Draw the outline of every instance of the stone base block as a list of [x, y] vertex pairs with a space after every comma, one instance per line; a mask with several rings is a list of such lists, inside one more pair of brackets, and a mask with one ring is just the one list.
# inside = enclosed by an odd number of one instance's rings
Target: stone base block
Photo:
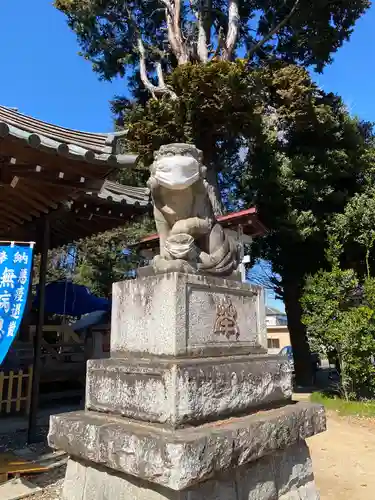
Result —
[[310, 403], [297, 403], [273, 410], [261, 412], [248, 416], [177, 430], [168, 429], [158, 424], [149, 424], [131, 421], [121, 417], [110, 417], [94, 412], [81, 412], [56, 415], [51, 417], [48, 441], [51, 447], [63, 450], [73, 457], [98, 464], [121, 473], [128, 474], [173, 490], [180, 491], [194, 486], [232, 468], [240, 467], [294, 445], [313, 435], [325, 430], [326, 426], [324, 408]]
[[229, 280], [199, 275], [191, 275], [172, 272], [113, 284], [111, 340], [111, 357], [127, 357], [130, 352], [146, 355], [185, 356], [216, 356], [230, 354], [267, 353], [267, 338], [263, 289], [259, 287]]
[[[148, 266], [139, 267], [137, 270], [137, 277], [140, 278], [144, 278], [153, 277], [161, 274], [165, 274], [165, 271], [155, 271], [153, 265], [146, 265]], [[238, 271], [234, 271], [231, 275], [224, 277], [228, 281], [235, 281], [240, 282], [242, 281], [242, 277], [240, 272]], [[212, 278], [213, 276], [208, 273], [206, 275], [203, 271], [198, 274], [202, 276], [208, 276], [206, 277]]]
[[196, 424], [251, 412], [257, 409], [286, 403], [292, 396], [291, 374], [289, 365], [282, 356], [257, 356], [231, 356], [215, 358], [183, 359], [144, 359], [140, 358], [92, 360], [88, 362], [86, 393], [86, 409], [114, 414], [119, 414], [128, 418], [166, 424], [174, 428], [187, 424]]
[[105, 500], [109, 499], [118, 500], [319, 500], [319, 495], [315, 486], [311, 461], [308, 448], [304, 441], [299, 441], [293, 445], [249, 464], [226, 471], [203, 483], [183, 491], [176, 491], [141, 480], [85, 461], [81, 461], [74, 459], [69, 459], [63, 491], [63, 500]]

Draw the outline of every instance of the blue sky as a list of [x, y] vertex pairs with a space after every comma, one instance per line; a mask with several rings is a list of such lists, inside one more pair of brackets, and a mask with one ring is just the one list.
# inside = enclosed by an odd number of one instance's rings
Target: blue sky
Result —
[[[88, 63], [78, 55], [78, 46], [75, 36], [67, 26], [64, 16], [53, 7], [51, 0], [0, 0], [0, 66], [1, 70], [0, 89], [0, 104], [16, 107], [22, 112], [53, 123], [72, 128], [96, 132], [104, 132], [111, 131], [113, 126], [108, 101], [116, 94], [125, 94], [125, 81], [117, 80], [112, 83], [100, 82]], [[334, 57], [334, 63], [326, 69], [323, 75], [313, 75], [319, 85], [327, 91], [333, 91], [341, 95], [352, 113], [371, 121], [375, 121], [375, 102], [373, 98], [372, 86], [375, 79], [375, 65], [371, 63], [373, 57], [372, 40], [373, 28], [375, 24], [375, 6], [373, 6], [364, 17], [360, 19], [350, 41]]]
[[[0, 91], [0, 100], [1, 104], [19, 108], [21, 112], [64, 126], [83, 130], [98, 131], [111, 131], [112, 121], [108, 101], [116, 94], [123, 94], [126, 90], [124, 81], [118, 80], [112, 83], [98, 81], [97, 75], [92, 72], [90, 64], [78, 55], [78, 46], [75, 36], [66, 25], [65, 17], [53, 7], [51, 0], [0, 0], [0, 66], [1, 70]], [[324, 89], [337, 92], [342, 96], [352, 112], [366, 119], [375, 121], [375, 104], [371, 87], [375, 79], [375, 65], [371, 63], [373, 55], [372, 42], [372, 32], [375, 25], [375, 5], [357, 24], [355, 31], [350, 41], [336, 54], [334, 63], [326, 69], [323, 75], [314, 75], [317, 81]]]
[[64, 16], [52, 6], [52, 0], [0, 0], [0, 66], [1, 70], [0, 89], [0, 100], [1, 104], [18, 108], [20, 112], [67, 127], [96, 132], [112, 131], [113, 127], [108, 101], [116, 94], [124, 94], [125, 82], [120, 80], [113, 83], [100, 82], [92, 70], [90, 64], [78, 55], [79, 48], [75, 36], [68, 27]]

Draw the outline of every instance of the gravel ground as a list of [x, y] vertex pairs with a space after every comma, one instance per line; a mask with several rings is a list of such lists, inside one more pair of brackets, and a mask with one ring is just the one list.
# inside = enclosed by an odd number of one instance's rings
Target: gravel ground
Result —
[[[60, 500], [63, 482], [65, 474], [66, 465], [64, 465], [50, 470], [46, 473], [23, 476], [30, 482], [44, 489], [42, 491], [25, 498], [25, 500]], [[38, 433], [38, 438], [40, 442], [35, 444], [27, 445], [27, 430], [22, 430], [8, 435], [0, 434], [0, 452], [10, 452], [27, 447], [36, 453], [42, 455], [51, 451], [47, 444], [46, 439], [49, 427], [45, 427], [40, 427]]]
[[53, 485], [34, 495], [25, 498], [24, 500], [60, 500], [61, 498], [62, 491], [63, 479], [62, 479]]
[[28, 477], [27, 479], [33, 483], [43, 488], [43, 490], [31, 496], [25, 497], [25, 500], [61, 500], [62, 489], [65, 473], [66, 466], [62, 466], [53, 470], [49, 472], [38, 476]]
[[373, 500], [375, 496], [375, 476], [374, 472], [375, 452], [375, 419], [365, 419], [341, 417], [330, 411], [328, 417], [328, 431], [308, 439], [312, 456], [316, 482], [321, 494], [321, 500]]
[[15, 433], [7, 434], [0, 434], [0, 452], [12, 451], [23, 448], [27, 446], [33, 450], [42, 453], [49, 450], [46, 439], [48, 432], [48, 426], [44, 427], [40, 427], [38, 431], [38, 444], [27, 445], [27, 430], [20, 430]]
[[30, 496], [24, 497], [24, 500], [61, 500], [63, 481], [65, 480], [62, 478], [48, 486], [44, 487], [43, 490]]

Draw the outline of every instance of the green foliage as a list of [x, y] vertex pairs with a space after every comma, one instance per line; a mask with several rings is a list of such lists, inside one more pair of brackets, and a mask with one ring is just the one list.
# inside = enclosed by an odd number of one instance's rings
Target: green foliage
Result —
[[[331, 249], [329, 253], [332, 266], [330, 271], [321, 270], [307, 279], [304, 295], [302, 299], [302, 304], [305, 312], [303, 320], [307, 328], [309, 337], [315, 348], [320, 347], [321, 351], [328, 353], [333, 352], [337, 354], [341, 369], [341, 385], [346, 398], [375, 397], [375, 367], [372, 361], [375, 353], [375, 278], [368, 276], [362, 281], [353, 269], [342, 269], [339, 262], [340, 250], [339, 237], [334, 233], [330, 239]], [[352, 205], [356, 205], [356, 198], [353, 203], [349, 201], [348, 208], [345, 212], [352, 217]], [[365, 233], [370, 231], [365, 230], [361, 236], [360, 241], [367, 240]], [[342, 215], [335, 217], [342, 222]], [[370, 242], [370, 250], [374, 241]]]
[[315, 392], [311, 395], [310, 400], [311, 402], [321, 404], [328, 410], [335, 411], [341, 416], [373, 417], [375, 416], [375, 403], [372, 401], [347, 401], [335, 396], [326, 395], [319, 392]]
[[[113, 104], [118, 126], [130, 128], [125, 148], [142, 153], [140, 168], [150, 165], [153, 151], [163, 144], [175, 141], [193, 142], [202, 149], [209, 176], [208, 183], [215, 189], [218, 180], [228, 209], [235, 209], [247, 205], [257, 205], [261, 219], [269, 229], [268, 236], [257, 241], [252, 250], [253, 256], [272, 261], [273, 270], [281, 276], [295, 355], [299, 356], [295, 334], [305, 335], [301, 330], [299, 298], [306, 273], [312, 273], [326, 265], [326, 225], [333, 214], [342, 211], [346, 203], [355, 193], [363, 191], [363, 172], [368, 170], [373, 157], [368, 152], [372, 134], [370, 127], [349, 116], [340, 99], [317, 88], [305, 70], [296, 66], [313, 67], [320, 72], [330, 62], [332, 55], [350, 35], [356, 21], [370, 5], [369, 0], [321, 0], [313, 2], [306, 0], [239, 1], [240, 30], [232, 60], [246, 48], [247, 61], [223, 62], [223, 41], [228, 31], [228, 0], [211, 0], [203, 3], [209, 8], [209, 64], [200, 64], [197, 47], [197, 21], [190, 8], [199, 2], [182, 2], [180, 33], [187, 51], [189, 64], [181, 64], [167, 34], [165, 0], [140, 1], [100, 0], [55, 0], [55, 6], [67, 15], [69, 24], [76, 33], [85, 58], [92, 62], [95, 71], [104, 79], [127, 75], [133, 100], [118, 97]], [[160, 61], [167, 86], [178, 96], [173, 101], [167, 93], [158, 100], [151, 99], [140, 82], [138, 38], [144, 41], [147, 69], [153, 84], [155, 63]], [[310, 358], [305, 348], [305, 367]], [[144, 178], [141, 170], [136, 179]], [[257, 45], [262, 38], [266, 43]]]
[[291, 332], [304, 336], [300, 319], [301, 312], [298, 303], [306, 275], [326, 266], [327, 226], [334, 214], [342, 212], [346, 204], [356, 193], [364, 190], [373, 170], [373, 142], [371, 126], [350, 117], [340, 98], [324, 92], [315, 85], [306, 71], [296, 66], [278, 63], [249, 71], [247, 61], [239, 60], [233, 63], [222, 62], [181, 66], [172, 73], [168, 81], [179, 98], [175, 101], [163, 98], [123, 109], [117, 108], [118, 124], [129, 128], [128, 148], [140, 151], [143, 164], [147, 166], [152, 160], [152, 153], [162, 144], [177, 141], [195, 142], [204, 151], [206, 164], [218, 172], [221, 190], [228, 208], [233, 209], [256, 204], [261, 220], [270, 231], [263, 237], [255, 240], [251, 252], [254, 259], [261, 258], [271, 262], [273, 271], [281, 277], [277, 291], [285, 298]]
[[205, 64], [189, 64], [176, 68], [169, 77], [168, 82], [179, 97], [176, 101], [165, 98], [158, 100], [149, 100], [145, 105], [128, 103], [127, 107], [123, 107], [124, 101], [115, 101], [112, 106], [117, 115], [117, 126], [128, 128], [127, 149], [139, 151], [141, 162], [147, 166], [152, 162], [152, 153], [164, 144], [183, 141], [193, 143], [204, 152], [206, 165], [215, 164], [217, 172], [225, 164], [230, 164], [238, 154], [242, 141], [242, 133], [248, 134], [260, 127], [260, 112], [257, 113], [261, 82], [257, 71], [249, 72], [246, 61], [240, 59], [234, 63], [220, 62]]
[[334, 212], [338, 206], [342, 209], [347, 193], [355, 192], [356, 182], [350, 183], [351, 179], [359, 178], [362, 161], [366, 166], [366, 138], [362, 132], [363, 125], [349, 117], [340, 99], [317, 89], [304, 69], [291, 65], [285, 66], [279, 63], [265, 68], [249, 71], [248, 61], [238, 59], [235, 63], [221, 62], [180, 66], [168, 77], [168, 82], [178, 97], [177, 101], [168, 99], [150, 100], [143, 105], [117, 99], [113, 104], [118, 126], [128, 128], [126, 148], [139, 152], [143, 166], [151, 164], [153, 152], [163, 144], [180, 141], [193, 142], [204, 151], [205, 163], [217, 173], [223, 188], [236, 188], [237, 199], [248, 204], [257, 204], [261, 210], [263, 220], [270, 229], [278, 228], [287, 216], [287, 227], [300, 225], [302, 237], [311, 235], [316, 222], [314, 211]]
[[257, 241], [253, 249], [254, 254], [272, 262], [274, 271], [282, 276], [303, 276], [325, 266], [326, 226], [332, 215], [343, 210], [347, 201], [357, 192], [363, 190], [363, 174], [373, 169], [373, 160], [367, 151], [372, 145], [367, 133], [367, 125], [352, 119], [338, 97], [332, 94], [326, 94], [315, 86], [300, 68], [287, 67], [275, 72], [270, 72], [269, 84], [270, 92], [269, 106], [276, 110], [272, 120], [277, 124], [270, 122], [257, 144], [250, 144], [248, 162], [237, 176], [239, 180], [238, 194], [248, 202], [255, 202], [264, 223], [270, 230], [267, 236]]
[[[367, 0], [316, 0], [312, 2], [308, 0], [291, 1], [279, 0], [266, 1], [256, 0], [252, 1], [239, 1], [239, 10], [240, 18], [237, 48], [245, 48], [251, 56], [251, 63], [260, 64], [266, 60], [280, 59], [289, 63], [296, 63], [307, 66], [313, 66], [320, 72], [326, 64], [331, 62], [331, 56], [349, 37], [356, 21], [366, 10], [371, 3]], [[93, 64], [94, 69], [102, 78], [111, 79], [118, 75], [133, 74], [138, 61], [137, 36], [141, 33], [151, 61], [164, 59], [165, 63], [173, 66], [175, 62], [166, 35], [165, 4], [159, 0], [128, 0], [55, 0], [55, 6], [67, 15], [69, 26], [76, 32], [82, 51], [82, 55]], [[228, 0], [213, 0], [208, 3], [211, 38], [211, 57], [215, 57], [219, 34], [226, 33], [228, 24]], [[181, 23], [182, 36], [189, 45], [190, 62], [196, 61], [196, 47], [197, 21], [190, 7], [198, 2], [182, 2]], [[254, 46], [279, 25], [279, 29], [261, 49], [254, 52]], [[296, 9], [293, 16], [288, 16], [296, 2]]]
[[98, 234], [88, 239], [78, 242], [77, 247], [78, 254], [73, 278], [74, 282], [87, 286], [95, 295], [108, 297], [111, 293], [113, 283], [124, 279], [127, 272], [136, 267], [137, 256], [133, 254], [126, 256], [123, 252], [128, 245], [135, 243], [149, 232], [152, 228], [150, 221], [143, 220], [142, 223], [134, 223], [130, 224], [125, 228], [121, 228], [103, 233]]
[[[75, 242], [69, 245], [49, 252], [48, 267], [48, 281], [62, 280], [69, 279], [75, 283], [85, 285], [96, 295], [106, 297], [110, 296], [113, 283], [125, 279], [128, 272], [138, 266], [140, 258], [134, 250], [130, 255], [125, 255], [123, 251], [127, 247], [135, 244], [143, 237], [155, 230], [153, 221], [149, 218], [144, 219], [130, 223], [126, 226], [113, 230], [98, 234], [86, 239]], [[35, 269], [39, 268], [39, 256], [36, 256]], [[39, 278], [37, 274], [33, 277], [36, 284]]]
[[365, 172], [369, 178], [364, 192], [355, 195], [346, 206], [344, 211], [333, 219], [331, 223], [331, 232], [335, 234], [343, 246], [345, 253], [346, 262], [355, 267], [359, 274], [370, 276], [374, 258], [373, 253], [373, 249], [375, 241], [375, 228], [374, 224], [375, 202], [375, 189], [371, 186], [372, 178], [372, 170]]
[[[151, 164], [153, 152], [163, 144], [180, 141], [193, 142], [204, 151], [206, 164], [218, 172], [222, 188], [229, 190], [240, 203], [257, 206], [262, 220], [271, 232], [253, 250], [254, 255], [272, 261], [275, 272], [281, 274], [287, 272], [300, 275], [317, 270], [325, 260], [326, 222], [332, 214], [342, 211], [348, 199], [363, 188], [363, 175], [373, 169], [373, 154], [368, 153], [372, 142], [371, 129], [368, 125], [351, 118], [339, 98], [318, 89], [304, 69], [291, 65], [276, 64], [265, 68], [249, 71], [247, 61], [238, 59], [235, 63], [223, 62], [179, 66], [167, 80], [179, 98], [174, 101], [166, 98], [148, 101], [145, 105], [128, 103], [115, 101], [114, 109], [117, 113], [117, 125], [129, 128], [127, 149], [139, 151], [143, 166]], [[295, 269], [299, 261], [301, 269]]]

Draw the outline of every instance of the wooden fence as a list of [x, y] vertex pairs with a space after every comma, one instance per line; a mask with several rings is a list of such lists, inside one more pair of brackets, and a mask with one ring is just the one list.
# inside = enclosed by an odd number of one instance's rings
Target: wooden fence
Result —
[[28, 370], [25, 372], [21, 369], [16, 373], [12, 370], [8, 373], [0, 372], [0, 413], [11, 413], [23, 411], [29, 413], [31, 394], [33, 367], [29, 366]]
[[[41, 354], [43, 366], [47, 367], [51, 365], [55, 369], [58, 365], [62, 365], [81, 363], [85, 366], [85, 347], [84, 336], [80, 335], [73, 331], [70, 325], [43, 325], [43, 337], [41, 342], [42, 354]], [[34, 325], [29, 327], [29, 344], [33, 345], [34, 336], [37, 328]]]

